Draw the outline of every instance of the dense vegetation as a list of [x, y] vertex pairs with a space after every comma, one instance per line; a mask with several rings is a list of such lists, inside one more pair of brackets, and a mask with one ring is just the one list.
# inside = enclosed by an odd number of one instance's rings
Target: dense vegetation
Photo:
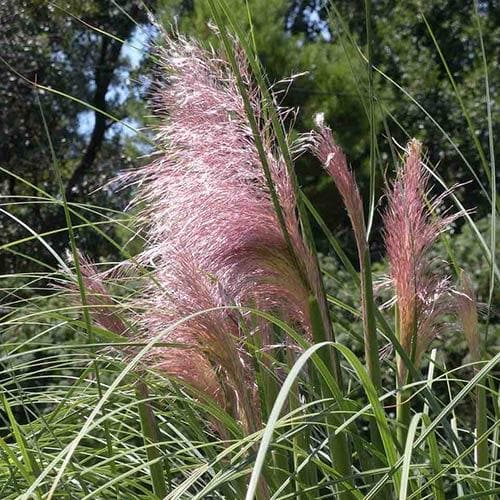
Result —
[[[494, 498], [500, 489], [498, 470], [499, 403], [498, 386], [499, 302], [496, 221], [498, 206], [495, 139], [498, 134], [499, 12], [498, 2], [259, 0], [61, 2], [0, 0], [1, 33], [0, 242], [0, 346], [0, 498], [141, 498]], [[415, 291], [406, 296], [403, 284], [414, 280]], [[405, 236], [419, 244], [404, 247]], [[108, 183], [123, 171], [121, 182]]]

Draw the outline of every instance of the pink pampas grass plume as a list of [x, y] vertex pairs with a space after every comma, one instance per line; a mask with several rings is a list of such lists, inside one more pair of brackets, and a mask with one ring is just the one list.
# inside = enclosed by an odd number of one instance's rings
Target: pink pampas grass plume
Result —
[[[253, 305], [264, 310], [278, 312], [308, 333], [310, 329], [307, 302], [309, 293], [319, 287], [312, 256], [303, 241], [296, 214], [296, 200], [284, 162], [269, 139], [270, 135], [261, 119], [261, 135], [291, 242], [293, 255], [288, 247], [277, 219], [256, 146], [249, 126], [242, 99], [229, 65], [217, 54], [206, 51], [193, 42], [180, 37], [175, 40], [168, 39], [167, 47], [161, 52], [161, 69], [165, 75], [157, 86], [155, 101], [158, 112], [166, 115], [159, 128], [157, 139], [161, 147], [157, 159], [143, 169], [125, 175], [125, 180], [139, 186], [136, 202], [142, 206], [140, 223], [146, 227], [148, 244], [140, 259], [146, 263], [153, 262], [159, 271], [169, 267], [180, 249], [188, 249], [200, 269], [214, 276], [236, 304]], [[258, 94], [253, 86], [246, 66], [241, 58], [240, 69], [252, 100], [255, 117], [263, 117]]]
[[335, 143], [331, 129], [320, 123], [318, 130], [312, 133], [311, 140], [312, 151], [321, 162], [327, 172], [333, 180], [341, 196], [349, 216], [351, 223], [354, 232], [360, 258], [363, 256], [366, 249], [366, 234], [363, 205], [359, 189], [351, 169], [349, 167], [345, 155], [339, 145]]
[[177, 344], [182, 348], [158, 348], [153, 350], [149, 356], [151, 366], [183, 381], [207, 394], [233, 414], [241, 422], [246, 432], [253, 432], [258, 429], [259, 407], [253, 371], [235, 311], [226, 308], [230, 303], [219, 283], [199, 269], [189, 254], [178, 253], [168, 269], [161, 270], [155, 277], [162, 283], [169, 283], [169, 288], [160, 289], [153, 283], [143, 290], [141, 301], [135, 304], [144, 311], [138, 315], [137, 322], [144, 334], [145, 340], [178, 323], [170, 332], [160, 337], [162, 341]]
[[[149, 310], [144, 313], [127, 314], [136, 323], [129, 328], [116, 312], [117, 305], [110, 294], [108, 287], [116, 282], [120, 275], [114, 270], [101, 272], [93, 262], [85, 256], [79, 255], [79, 268], [83, 278], [86, 299], [92, 319], [101, 327], [113, 333], [127, 336], [137, 342], [149, 342], [153, 333], [158, 333], [152, 324], [160, 318], [164, 319], [167, 314], [171, 322], [182, 318], [181, 314], [175, 315], [171, 297], [159, 296], [157, 289], [155, 297], [158, 302], [158, 308], [152, 309], [153, 301], [145, 298], [146, 290], [142, 290], [143, 298], [134, 301], [133, 306], [139, 309], [143, 303]], [[222, 406], [226, 407], [226, 398], [219, 378], [200, 346], [199, 342], [201, 338], [194, 335], [187, 324], [170, 335], [158, 338], [158, 342], [171, 343], [172, 347], [152, 348], [141, 360], [140, 367], [157, 370], [186, 384], [199, 393], [208, 396]], [[73, 282], [64, 286], [74, 297], [76, 302], [81, 300], [77, 285]], [[126, 358], [135, 354], [134, 350], [128, 347], [123, 349]], [[142, 327], [137, 330], [137, 317], [143, 315]], [[176, 301], [175, 307], [180, 308], [187, 306]], [[195, 292], [192, 297], [201, 299]], [[190, 310], [183, 309], [183, 313], [188, 314]], [[151, 326], [144, 328], [148, 321]], [[207, 305], [201, 302], [200, 307]], [[227, 352], [226, 345], [223, 352]]]
[[[260, 136], [283, 215], [289, 243], [278, 220], [260, 158], [234, 74], [226, 61], [214, 52], [208, 51], [179, 35], [175, 40], [167, 39], [165, 48], [159, 53], [161, 76], [156, 86], [154, 103], [161, 120], [156, 140], [159, 147], [156, 157], [148, 166], [122, 176], [122, 182], [138, 186], [135, 203], [140, 209], [138, 224], [144, 228], [146, 244], [137, 261], [152, 270], [152, 278], [132, 306], [145, 312], [136, 315], [135, 324], [145, 339], [156, 337], [174, 326], [163, 341], [181, 344], [185, 349], [156, 348], [151, 352], [152, 365], [197, 387], [202, 379], [210, 394], [240, 421], [247, 432], [252, 432], [260, 426], [260, 414], [254, 374], [245, 345], [248, 332], [244, 313], [226, 308], [248, 306], [277, 314], [309, 335], [311, 330], [309, 314], [309, 295], [321, 290], [321, 280], [313, 256], [303, 240], [296, 212], [296, 197], [284, 160], [271, 140], [273, 136], [260, 107], [261, 99], [253, 84], [243, 56], [239, 55], [240, 70], [260, 129]], [[258, 321], [260, 328], [249, 331], [251, 335], [259, 335], [263, 349], [271, 340], [272, 329]], [[204, 361], [196, 363], [204, 372], [188, 379], [191, 368], [187, 352]]]
[[373, 292], [371, 273], [371, 265], [366, 230], [363, 205], [360, 193], [352, 171], [349, 167], [345, 156], [342, 150], [334, 141], [331, 129], [322, 124], [322, 117], [317, 114], [318, 131], [312, 133], [310, 139], [312, 151], [321, 162], [323, 166], [334, 182], [341, 196], [349, 216], [357, 245], [361, 279], [361, 297], [364, 337], [365, 359], [369, 373], [377, 389], [381, 384], [378, 345], [375, 319], [374, 315]]
[[[421, 160], [421, 144], [414, 139], [408, 143], [405, 161], [388, 195], [388, 204], [384, 217], [384, 238], [390, 269], [390, 280], [395, 292], [395, 300], [398, 308], [399, 324], [399, 340], [402, 346], [416, 365], [431, 342], [441, 331], [444, 325], [443, 316], [453, 310], [449, 277], [440, 275], [433, 270], [433, 263], [429, 255], [429, 250], [438, 237], [456, 217], [456, 215], [440, 216], [435, 212], [446, 194], [427, 200], [429, 177]], [[404, 364], [399, 364], [399, 380], [402, 384], [406, 375]]]

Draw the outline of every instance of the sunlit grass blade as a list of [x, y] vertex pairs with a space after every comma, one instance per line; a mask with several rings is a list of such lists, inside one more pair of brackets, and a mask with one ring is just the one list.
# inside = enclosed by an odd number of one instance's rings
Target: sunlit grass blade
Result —
[[[360, 379], [361, 383], [371, 405], [374, 413], [375, 420], [377, 424], [384, 448], [388, 466], [393, 468], [397, 459], [397, 450], [395, 445], [394, 438], [390, 430], [387, 418], [384, 410], [380, 403], [377, 392], [366, 371], [354, 353], [345, 346], [336, 343], [334, 348], [338, 349], [351, 365]], [[396, 496], [400, 486], [400, 471], [395, 471], [393, 479], [393, 485]]]
[[[1, 399], [3, 408], [7, 415], [15, 441], [23, 459], [23, 464], [14, 457], [14, 462], [25, 477], [31, 484], [35, 477], [40, 474], [40, 467], [34, 456], [32, 451], [25, 438], [21, 429], [16, 421], [6, 397], [2, 394]], [[12, 458], [12, 453], [10, 453], [8, 445], [2, 440], [2, 449]], [[36, 491], [37, 497], [41, 498], [41, 494], [39, 490]]]
[[[340, 475], [348, 477], [351, 473], [351, 458], [349, 448], [349, 443], [344, 435], [337, 435], [334, 433], [329, 435], [331, 460]], [[328, 339], [324, 330], [318, 303], [316, 299], [311, 296], [309, 300], [309, 307], [313, 331], [313, 339], [316, 345], [323, 345]], [[331, 355], [328, 349], [323, 349], [319, 354], [320, 358], [327, 367], [333, 366]], [[333, 428], [337, 426], [341, 423], [335, 415], [332, 414], [327, 416], [327, 423]], [[339, 498], [346, 499], [352, 498], [349, 492], [338, 492]]]
[[413, 445], [419, 422], [420, 422], [421, 414], [416, 413], [412, 418], [408, 430], [403, 456], [403, 461], [401, 469], [401, 484], [398, 498], [401, 500], [406, 500], [410, 481], [410, 473], [412, 458]]
[[286, 402], [288, 394], [300, 372], [314, 353], [320, 349], [330, 346], [332, 342], [327, 341], [318, 343], [306, 350], [297, 360], [283, 384], [277, 397], [263, 434], [253, 468], [245, 498], [251, 500], [255, 497], [269, 447], [271, 443], [277, 422], [282, 409]]
[[[432, 489], [435, 500], [445, 500], [445, 495], [443, 483], [440, 477], [436, 476], [442, 469], [440, 454], [436, 438], [435, 433], [431, 432], [428, 436], [427, 440], [430, 460], [435, 479], [432, 485]], [[422, 416], [423, 425], [424, 425], [423, 429], [429, 425], [430, 421], [428, 415], [424, 413]]]

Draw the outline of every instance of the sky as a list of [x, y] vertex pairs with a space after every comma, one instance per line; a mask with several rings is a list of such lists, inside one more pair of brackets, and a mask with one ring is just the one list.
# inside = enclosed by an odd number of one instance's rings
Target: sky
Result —
[[[117, 103], [122, 103], [127, 99], [131, 83], [130, 78], [131, 72], [139, 68], [148, 51], [148, 42], [153, 34], [151, 28], [145, 28], [139, 25], [135, 30], [129, 42], [125, 42], [122, 47], [121, 57], [128, 59], [130, 65], [129, 69], [121, 71], [119, 78], [119, 84], [111, 86], [105, 98], [119, 101]], [[95, 117], [94, 111], [89, 109], [81, 112], [78, 116], [78, 132], [83, 135], [89, 135], [94, 127]], [[130, 128], [118, 122], [107, 132], [113, 135], [120, 134], [127, 138], [135, 133]], [[138, 126], [138, 123], [133, 123], [133, 120], [127, 120], [128, 125], [134, 127]]]

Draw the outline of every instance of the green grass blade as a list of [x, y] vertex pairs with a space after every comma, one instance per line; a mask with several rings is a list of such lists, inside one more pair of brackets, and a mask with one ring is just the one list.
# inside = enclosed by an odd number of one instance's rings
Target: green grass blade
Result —
[[256, 457], [245, 498], [247, 500], [253, 500], [256, 494], [263, 470], [267, 453], [271, 443], [280, 414], [286, 402], [291, 389], [301, 371], [313, 354], [320, 349], [328, 346], [332, 346], [332, 342], [326, 341], [310, 347], [299, 357], [287, 376], [283, 384], [277, 397], [263, 434]]
[[[428, 436], [427, 441], [428, 445], [430, 462], [435, 475], [439, 474], [442, 469], [440, 454], [436, 438], [435, 432], [431, 432]], [[434, 476], [436, 477], [432, 484], [432, 489], [435, 500], [446, 500], [443, 484], [441, 477]], [[430, 419], [426, 413], [422, 414], [423, 426], [423, 431], [430, 423]]]
[[[384, 448], [387, 462], [390, 468], [396, 464], [397, 458], [397, 451], [394, 439], [390, 431], [387, 417], [378, 397], [377, 392], [366, 370], [353, 352], [345, 346], [337, 343], [333, 346], [338, 349], [354, 369], [360, 381], [372, 407]], [[400, 471], [394, 472], [394, 487], [395, 495], [399, 494], [400, 480]]]
[[430, 36], [445, 70], [466, 122], [470, 137], [472, 140], [475, 146], [479, 156], [481, 165], [486, 176], [489, 182], [492, 183], [491, 173], [489, 169], [488, 163], [483, 150], [476, 133], [467, 109], [464, 103], [455, 80], [444, 56], [438, 41], [424, 13], [421, 11], [420, 13]]
[[422, 415], [418, 413], [413, 416], [409, 426], [403, 457], [403, 461], [401, 471], [401, 484], [398, 498], [401, 500], [406, 500], [407, 496], [412, 458], [412, 454], [414, 447], [414, 441], [420, 419]]
[[370, 150], [369, 163], [370, 167], [369, 184], [369, 209], [367, 221], [367, 239], [369, 239], [375, 213], [376, 161], [375, 155], [377, 146], [377, 140], [375, 126], [375, 101], [373, 75], [373, 50], [371, 9], [372, 5], [371, 0], [365, 0], [365, 22], [367, 45], [367, 55], [366, 59], [368, 79], [368, 114], [370, 130]]
[[164, 472], [164, 461], [160, 460], [162, 453], [158, 446], [150, 446], [157, 445], [159, 441], [157, 422], [151, 405], [149, 401], [149, 392], [145, 383], [140, 380], [136, 382], [136, 390], [142, 433], [144, 437], [144, 443], [147, 447], [146, 450], [152, 481], [153, 491], [158, 498], [163, 499], [167, 494], [167, 483]]
[[[12, 412], [12, 410], [4, 394], [2, 394], [1, 397], [2, 405], [7, 415], [15, 441], [23, 459], [24, 466], [16, 459], [15, 462], [23, 473], [25, 477], [29, 478], [29, 482], [32, 483], [35, 477], [39, 475], [41, 471], [38, 463], [28, 445], [20, 427], [19, 426]], [[8, 445], [6, 445], [1, 447], [7, 452]], [[40, 492], [37, 491], [37, 496], [40, 496]]]
[[[332, 462], [341, 476], [349, 476], [351, 473], [351, 458], [349, 450], [349, 445], [346, 436], [333, 433], [329, 437], [330, 454]], [[328, 340], [324, 329], [318, 302], [315, 297], [310, 296], [309, 301], [309, 310], [311, 319], [313, 340], [317, 345], [321, 345]], [[332, 367], [333, 364], [330, 351], [323, 348], [319, 354], [320, 358], [327, 367]], [[338, 418], [332, 414], [326, 416], [329, 425], [338, 427], [340, 423]], [[352, 498], [349, 491], [345, 492], [338, 491], [338, 495], [340, 499], [348, 499]], [[355, 488], [351, 485], [349, 489], [350, 490]]]
[[[430, 433], [435, 432], [440, 424], [450, 415], [452, 411], [476, 386], [493, 368], [497, 366], [500, 361], [500, 353], [497, 353], [459, 392], [439, 413], [430, 423], [422, 434], [415, 442], [415, 447], [419, 447], [427, 438]], [[400, 458], [393, 466], [389, 472], [385, 475], [379, 481], [370, 491], [366, 496], [366, 500], [373, 498], [380, 490], [391, 475], [401, 466], [402, 458]], [[475, 443], [471, 447], [464, 449], [453, 463], [457, 463], [465, 457], [469, 451], [474, 449]], [[462, 450], [464, 447], [460, 442]]]
[[[82, 306], [82, 311], [86, 328], [89, 343], [94, 344], [95, 340], [92, 328], [92, 322], [88, 306], [86, 290], [84, 281], [80, 266], [80, 258], [76, 242], [75, 234], [72, 221], [65, 194], [65, 191], [59, 166], [53, 145], [48, 125], [46, 121], [41, 103], [38, 97], [38, 104], [51, 155], [53, 167], [61, 197], [68, 232], [69, 242], [77, 279], [78, 288]], [[108, 456], [113, 458], [113, 445], [110, 431], [107, 420], [105, 423], [105, 432]], [[103, 393], [101, 383], [101, 377], [98, 364], [94, 360], [93, 365], [100, 399]], [[66, 265], [62, 268], [66, 270]]]

